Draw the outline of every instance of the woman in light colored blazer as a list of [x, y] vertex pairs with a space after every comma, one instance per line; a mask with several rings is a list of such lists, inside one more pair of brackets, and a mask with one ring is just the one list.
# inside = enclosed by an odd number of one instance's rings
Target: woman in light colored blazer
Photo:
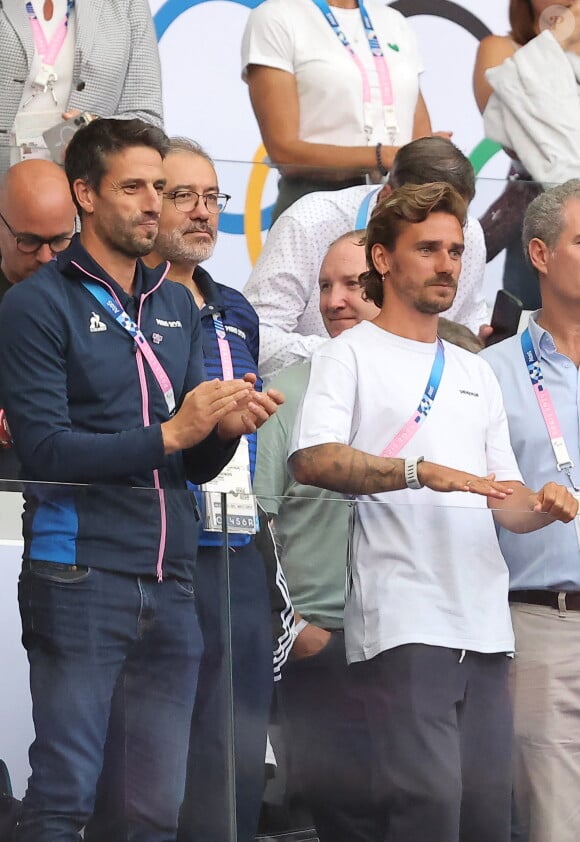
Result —
[[[138, 117], [159, 126], [163, 123], [160, 63], [155, 33], [148, 0], [75, 0], [75, 35], [73, 77], [70, 96], [62, 111], [80, 110], [102, 117]], [[33, 35], [23, 0], [0, 0], [0, 157], [0, 169], [4, 157], [2, 147], [7, 147], [34, 53]]]

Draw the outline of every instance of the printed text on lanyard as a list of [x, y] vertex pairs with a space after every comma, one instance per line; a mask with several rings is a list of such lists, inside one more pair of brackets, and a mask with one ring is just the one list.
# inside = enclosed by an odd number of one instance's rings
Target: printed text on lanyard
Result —
[[445, 363], [444, 345], [438, 337], [437, 342], [437, 349], [427, 385], [415, 412], [384, 449], [379, 456], [394, 458], [410, 441], [418, 430], [421, 424], [427, 417], [433, 405], [443, 374]]
[[[394, 106], [394, 97], [392, 83], [389, 69], [368, 13], [364, 5], [363, 0], [359, 0], [359, 9], [378, 78], [383, 109], [384, 123], [391, 145], [395, 145], [398, 132], [398, 126]], [[365, 133], [369, 142], [372, 134], [372, 113], [371, 88], [367, 73], [363, 63], [352, 47], [345, 34], [341, 29], [336, 18], [325, 0], [312, 0], [320, 10], [337, 37], [348, 52], [360, 72], [363, 88], [364, 122]]]
[[83, 285], [128, 334], [132, 337], [138, 350], [143, 356], [148, 364], [157, 383], [162, 391], [169, 414], [173, 416], [176, 406], [173, 388], [169, 377], [139, 327], [105, 289], [95, 282], [83, 281]]

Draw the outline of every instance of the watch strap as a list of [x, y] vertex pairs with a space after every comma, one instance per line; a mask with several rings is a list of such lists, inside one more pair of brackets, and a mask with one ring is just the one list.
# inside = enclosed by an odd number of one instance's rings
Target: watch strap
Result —
[[411, 458], [406, 458], [404, 461], [404, 465], [405, 479], [407, 488], [416, 490], [420, 489], [424, 486], [420, 481], [418, 475], [418, 465], [424, 461], [424, 457]]

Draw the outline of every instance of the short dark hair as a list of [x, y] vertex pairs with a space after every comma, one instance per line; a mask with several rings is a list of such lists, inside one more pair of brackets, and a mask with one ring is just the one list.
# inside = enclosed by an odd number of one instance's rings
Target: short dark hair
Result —
[[510, 0], [509, 11], [509, 18], [512, 38], [518, 45], [522, 46], [526, 44], [537, 35], [535, 28], [535, 14], [532, 5], [531, 0]]
[[430, 214], [438, 212], [450, 214], [456, 217], [462, 227], [465, 223], [467, 208], [465, 200], [449, 183], [436, 182], [419, 185], [407, 184], [394, 190], [390, 196], [377, 207], [370, 220], [367, 228], [365, 245], [368, 270], [360, 276], [361, 283], [364, 288], [364, 298], [372, 301], [380, 308], [383, 303], [383, 278], [373, 264], [372, 249], [375, 244], [380, 244], [390, 251], [394, 250], [398, 237], [407, 225], [425, 221]]
[[417, 139], [401, 147], [396, 154], [389, 176], [389, 183], [394, 189], [407, 184], [421, 184], [437, 182], [447, 182], [469, 203], [475, 194], [475, 173], [470, 161], [450, 140], [441, 137], [431, 136]]
[[163, 130], [138, 118], [126, 120], [110, 118], [96, 118], [76, 132], [67, 147], [65, 155], [64, 167], [75, 203], [80, 211], [74, 195], [73, 184], [78, 179], [86, 182], [97, 192], [107, 169], [107, 157], [131, 147], [144, 146], [154, 149], [164, 158], [169, 150], [169, 140]]

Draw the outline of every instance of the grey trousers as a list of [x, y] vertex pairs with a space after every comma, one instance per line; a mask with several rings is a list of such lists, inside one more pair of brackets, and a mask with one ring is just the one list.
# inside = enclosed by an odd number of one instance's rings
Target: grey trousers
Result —
[[580, 838], [580, 612], [570, 610], [561, 616], [557, 610], [548, 607], [514, 603], [511, 607], [516, 643], [516, 658], [510, 670], [510, 686], [514, 710], [515, 749], [514, 756], [514, 838], [523, 842], [578, 842]]

